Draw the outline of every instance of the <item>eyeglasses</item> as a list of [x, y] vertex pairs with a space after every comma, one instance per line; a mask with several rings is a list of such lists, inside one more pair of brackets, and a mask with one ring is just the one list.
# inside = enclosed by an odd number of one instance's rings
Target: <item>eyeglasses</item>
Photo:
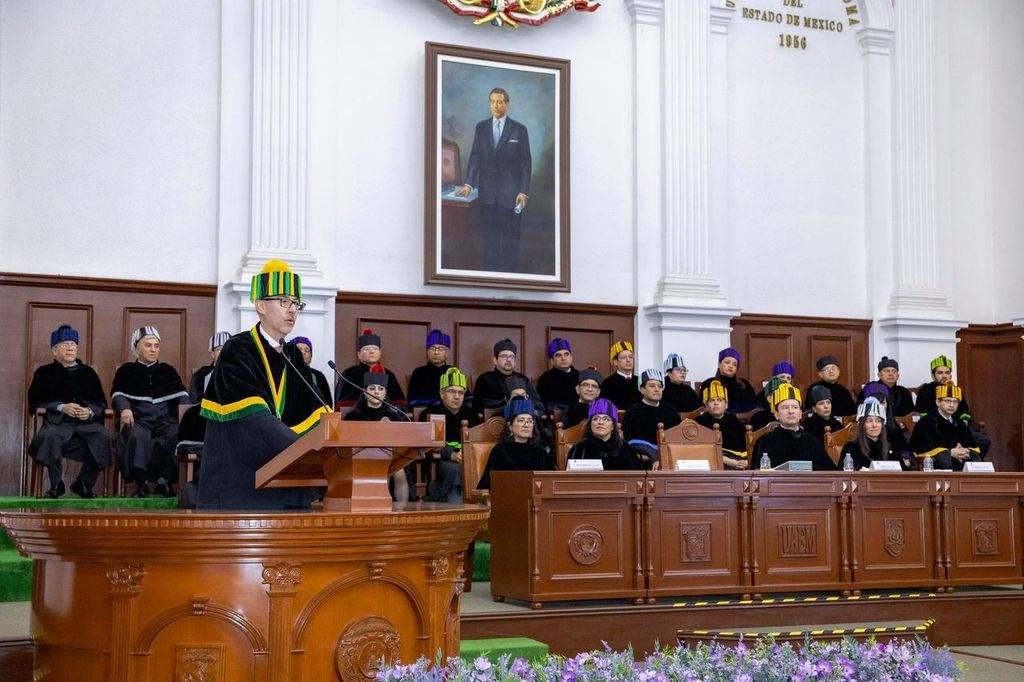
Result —
[[600, 415], [596, 415], [591, 419], [592, 423], [611, 423], [612, 421], [611, 417], [606, 415], [598, 414]]
[[307, 304], [301, 300], [286, 298], [269, 298], [265, 300], [273, 300], [278, 302], [281, 307], [287, 310], [293, 308], [299, 311], [304, 310]]

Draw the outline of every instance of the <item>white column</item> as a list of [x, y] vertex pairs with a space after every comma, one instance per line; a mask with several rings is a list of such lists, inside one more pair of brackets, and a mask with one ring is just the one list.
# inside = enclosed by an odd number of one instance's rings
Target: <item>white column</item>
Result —
[[250, 278], [270, 259], [284, 259], [303, 279], [303, 299], [308, 303], [293, 333], [309, 337], [314, 344], [314, 365], [324, 368], [333, 355], [335, 294], [334, 272], [336, 151], [335, 96], [337, 68], [337, 9], [334, 3], [312, 3], [308, 0], [255, 0], [251, 3], [222, 2], [221, 206], [218, 325], [235, 332], [253, 325], [258, 318], [248, 297]]
[[[644, 315], [640, 323], [648, 327], [653, 353], [648, 357], [643, 347], [640, 351], [642, 363], [659, 363], [668, 352], [682, 353], [694, 377], [701, 378], [715, 372], [715, 351], [730, 344], [730, 321], [740, 310], [728, 307], [722, 281], [728, 274], [723, 248], [727, 235], [727, 163], [726, 136], [727, 30], [736, 10], [723, 0], [701, 0], [692, 2], [666, 2], [663, 9], [662, 90], [662, 136], [660, 154], [662, 223], [660, 240], [640, 242], [637, 249], [660, 245], [660, 273], [653, 291], [641, 288], [638, 292]], [[638, 81], [647, 64], [636, 64]], [[638, 154], [638, 172], [645, 159]], [[645, 125], [638, 117], [637, 128]]]

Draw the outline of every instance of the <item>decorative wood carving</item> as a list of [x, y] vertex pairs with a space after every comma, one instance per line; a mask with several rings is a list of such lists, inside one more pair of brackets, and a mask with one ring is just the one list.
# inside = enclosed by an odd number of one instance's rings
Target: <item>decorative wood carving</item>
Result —
[[972, 522], [972, 553], [975, 555], [994, 555], [999, 553], [998, 546], [998, 528], [997, 521], [993, 519], [974, 519]]
[[174, 682], [222, 682], [224, 678], [224, 645], [208, 644], [203, 646], [177, 645], [174, 673]]
[[346, 681], [375, 680], [382, 660], [390, 662], [400, 659], [401, 637], [394, 625], [386, 619], [375, 616], [367, 616], [356, 620], [349, 624], [339, 637], [335, 651], [335, 662], [340, 679]]
[[887, 553], [894, 558], [899, 556], [903, 552], [906, 540], [904, 522], [903, 518], [886, 518], [884, 521], [884, 547]]
[[786, 558], [809, 557], [818, 557], [818, 552], [817, 542], [818, 528], [817, 524], [779, 524], [779, 555]]
[[116, 595], [134, 595], [138, 594], [140, 583], [146, 572], [143, 565], [132, 563], [122, 563], [108, 567], [106, 574], [107, 579], [111, 587], [110, 593]]
[[605, 540], [600, 530], [596, 526], [585, 524], [577, 527], [569, 537], [569, 552], [574, 561], [582, 565], [590, 565], [596, 563], [603, 555]]
[[301, 566], [281, 562], [270, 566], [265, 566], [262, 572], [262, 583], [268, 585], [270, 592], [291, 591], [301, 582], [302, 574], [302, 570]]
[[710, 545], [711, 531], [711, 524], [680, 524], [680, 531], [681, 539], [680, 546], [682, 551], [681, 562], [706, 562], [711, 560], [711, 549]]

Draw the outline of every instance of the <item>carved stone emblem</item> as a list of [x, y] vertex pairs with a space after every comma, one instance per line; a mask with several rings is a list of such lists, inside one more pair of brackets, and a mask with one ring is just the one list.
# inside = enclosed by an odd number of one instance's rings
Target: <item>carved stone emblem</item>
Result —
[[779, 524], [779, 552], [781, 558], [818, 557], [817, 540], [817, 524]]
[[972, 521], [972, 527], [973, 555], [991, 555], [998, 554], [998, 532], [996, 520], [986, 519]]
[[262, 582], [270, 587], [272, 591], [276, 589], [289, 589], [293, 588], [301, 581], [302, 573], [301, 567], [299, 566], [282, 562], [274, 565], [265, 565], [262, 574]]
[[379, 669], [381, 659], [388, 661], [396, 661], [400, 655], [400, 636], [396, 628], [386, 619], [375, 616], [368, 616], [353, 621], [340, 635], [335, 650], [335, 663], [340, 679], [346, 682], [356, 682], [360, 680], [374, 680]]
[[569, 551], [572, 558], [581, 565], [592, 565], [602, 557], [604, 546], [604, 540], [602, 534], [594, 525], [584, 524], [574, 529], [569, 539]]
[[705, 562], [711, 560], [710, 541], [711, 528], [709, 524], [680, 524], [681, 544], [681, 561], [686, 562]]
[[175, 682], [221, 682], [224, 678], [224, 656], [223, 645], [186, 646], [178, 645], [176, 652], [174, 678]]
[[904, 520], [901, 518], [884, 518], [884, 548], [887, 553], [894, 558], [901, 554], [905, 546], [905, 533]]

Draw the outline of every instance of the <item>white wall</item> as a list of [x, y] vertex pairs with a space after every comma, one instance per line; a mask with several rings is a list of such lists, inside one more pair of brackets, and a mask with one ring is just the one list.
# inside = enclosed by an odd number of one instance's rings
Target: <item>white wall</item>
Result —
[[7, 271], [211, 283], [216, 279], [217, 147], [219, 80], [219, 4], [208, 0], [166, 0], [102, 2], [1, 0], [0, 19], [0, 270]]

